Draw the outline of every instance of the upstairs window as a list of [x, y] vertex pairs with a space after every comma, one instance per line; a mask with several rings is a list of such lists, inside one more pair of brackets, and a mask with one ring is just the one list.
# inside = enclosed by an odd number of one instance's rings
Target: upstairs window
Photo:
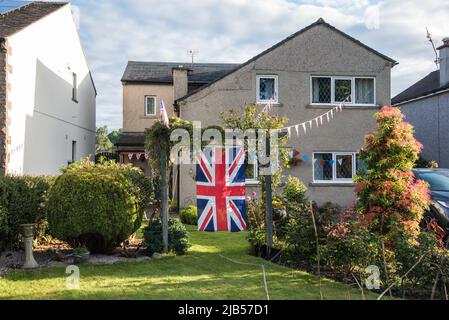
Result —
[[374, 106], [375, 104], [375, 79], [371, 77], [317, 77], [313, 76], [311, 79], [311, 100], [312, 104], [334, 104], [343, 102], [347, 104]]
[[74, 102], [78, 102], [77, 91], [77, 84], [78, 86], [77, 79], [77, 75], [76, 73], [72, 73], [72, 99]]
[[278, 77], [275, 75], [261, 75], [257, 77], [256, 90], [257, 98], [256, 96], [257, 103], [278, 103]]
[[154, 96], [145, 96], [145, 116], [156, 116], [156, 97]]

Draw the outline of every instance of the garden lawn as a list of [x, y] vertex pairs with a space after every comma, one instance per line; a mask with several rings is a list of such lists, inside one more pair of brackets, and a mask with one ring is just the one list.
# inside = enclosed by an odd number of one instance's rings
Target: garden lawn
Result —
[[[191, 300], [202, 299], [251, 299], [260, 300], [267, 299], [263, 281], [261, 264], [265, 264], [269, 297], [273, 299], [320, 299], [319, 283], [318, 278], [307, 273], [286, 268], [249, 255], [246, 233], [197, 233], [193, 227], [188, 227], [193, 245], [185, 256], [167, 256], [162, 259], [136, 263], [120, 263], [112, 265], [80, 265], [80, 290], [67, 290], [65, 268], [54, 268], [31, 271], [18, 271], [0, 278], [0, 299], [187, 299]], [[322, 291], [324, 299], [361, 299], [360, 291], [349, 286], [329, 280], [322, 279]], [[375, 295], [370, 295], [366, 298], [374, 299]], [[250, 264], [239, 264], [232, 261]]]

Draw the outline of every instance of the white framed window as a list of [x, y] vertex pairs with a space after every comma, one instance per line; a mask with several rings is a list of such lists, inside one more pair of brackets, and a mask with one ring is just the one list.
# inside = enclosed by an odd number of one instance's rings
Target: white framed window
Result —
[[357, 166], [357, 157], [355, 152], [315, 152], [313, 155], [313, 183], [353, 183], [353, 180], [356, 174]]
[[257, 152], [255, 151], [253, 152], [247, 152], [245, 159], [246, 168], [245, 171], [245, 182], [250, 185], [253, 184], [259, 184], [260, 182], [258, 179], [259, 175], [259, 171], [257, 157]]
[[258, 75], [256, 78], [256, 99], [257, 103], [278, 103], [278, 75]]
[[376, 106], [376, 81], [375, 77], [357, 77], [335, 76], [311, 76], [310, 92], [311, 98], [311, 104], [326, 104], [334, 104], [344, 102], [349, 105], [364, 106]]
[[72, 73], [72, 100], [77, 103], [78, 103], [78, 86], [77, 75], [76, 73]]
[[156, 116], [156, 97], [154, 96], [145, 96], [145, 116]]

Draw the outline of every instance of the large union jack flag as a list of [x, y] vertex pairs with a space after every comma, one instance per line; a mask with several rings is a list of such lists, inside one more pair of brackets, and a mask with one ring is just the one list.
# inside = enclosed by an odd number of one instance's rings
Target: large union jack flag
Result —
[[198, 217], [198, 231], [212, 232], [223, 231], [237, 232], [246, 230], [246, 210], [245, 197], [246, 193], [245, 180], [245, 153], [243, 148], [235, 146], [229, 147], [223, 147], [216, 146], [212, 147], [207, 147], [197, 158], [197, 195]]

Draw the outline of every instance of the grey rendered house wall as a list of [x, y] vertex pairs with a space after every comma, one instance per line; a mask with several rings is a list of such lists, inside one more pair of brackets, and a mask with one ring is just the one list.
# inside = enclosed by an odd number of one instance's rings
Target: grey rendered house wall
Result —
[[423, 99], [412, 101], [399, 106], [406, 117], [406, 121], [411, 123], [415, 128], [415, 137], [424, 145], [423, 153], [423, 157], [428, 160], [434, 160], [438, 162], [441, 168], [449, 168], [449, 94], [448, 92]]
[[[311, 119], [328, 111], [330, 106], [310, 106], [310, 75], [372, 76], [376, 78], [376, 104], [381, 105], [390, 105], [390, 74], [392, 63], [384, 59], [333, 30], [323, 25], [317, 25], [295, 37], [240, 69], [180, 102], [180, 115], [182, 119], [201, 121], [203, 127], [220, 123], [220, 112], [233, 109], [242, 110], [245, 105], [256, 103], [256, 75], [278, 75], [279, 91], [278, 89], [279, 105], [273, 107], [272, 113], [289, 117], [289, 126]], [[365, 134], [375, 128], [373, 114], [379, 109], [375, 107], [348, 107], [332, 121], [297, 138], [294, 132], [289, 142], [289, 146], [298, 150], [312, 158], [312, 153], [318, 151], [358, 151], [363, 143]], [[350, 205], [355, 199], [352, 185], [313, 185], [312, 159], [286, 171], [285, 174], [299, 177], [308, 186], [310, 199], [314, 200], [321, 204], [329, 201], [344, 206]], [[181, 166], [180, 206], [195, 202], [195, 193], [193, 175], [195, 171], [195, 166]]]

